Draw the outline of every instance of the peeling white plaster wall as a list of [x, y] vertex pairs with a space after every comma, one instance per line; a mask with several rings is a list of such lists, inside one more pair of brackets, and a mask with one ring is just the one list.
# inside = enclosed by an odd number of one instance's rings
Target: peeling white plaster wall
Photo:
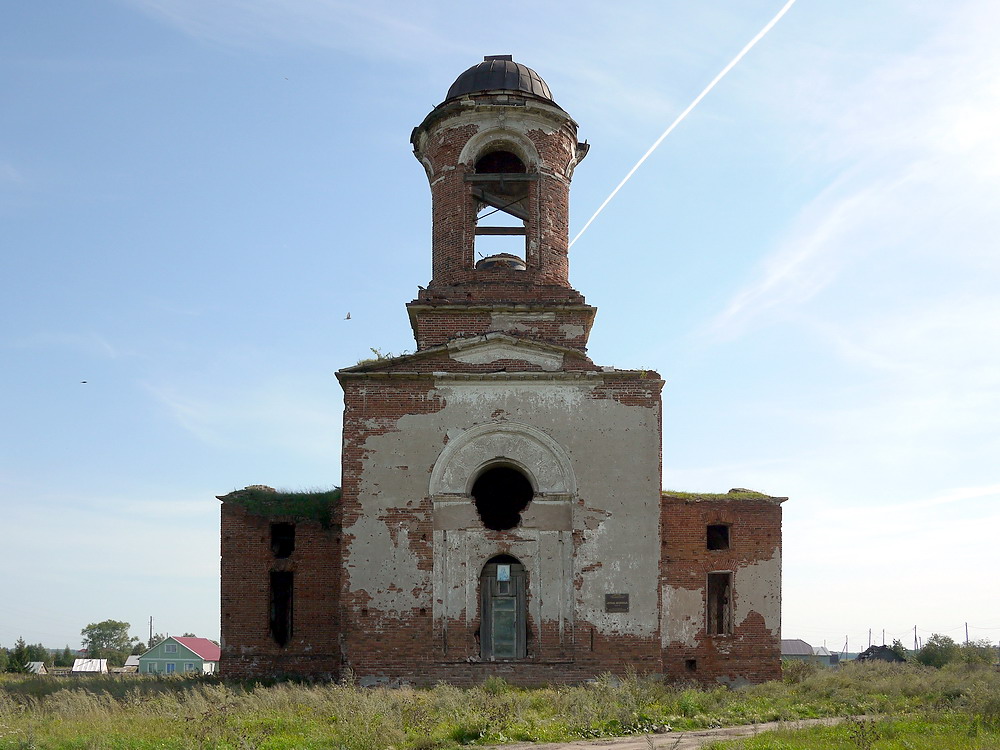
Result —
[[737, 569], [734, 574], [734, 622], [738, 625], [743, 623], [751, 612], [757, 612], [763, 617], [767, 628], [775, 635], [780, 634], [781, 616], [781, 560], [780, 549], [776, 548], [771, 557]]
[[664, 626], [661, 632], [661, 643], [665, 649], [670, 642], [679, 642], [688, 647], [693, 647], [697, 645], [696, 635], [704, 625], [705, 602], [703, 589], [690, 589], [663, 585], [663, 610]]
[[[430, 474], [449, 437], [477, 425], [507, 420], [532, 425], [547, 434], [567, 452], [576, 478], [577, 496], [573, 501], [573, 527], [588, 529], [574, 561], [569, 530], [518, 527], [511, 550], [529, 569], [530, 615], [569, 627], [577, 617], [594, 623], [602, 632], [654, 636], [658, 628], [657, 582], [659, 558], [659, 452], [658, 413], [652, 408], [625, 405], [608, 398], [591, 398], [595, 383], [555, 378], [539, 382], [439, 380], [430, 397], [443, 400], [444, 408], [432, 414], [404, 416], [395, 427], [399, 430], [369, 438], [360, 495], [364, 517], [343, 531], [351, 535], [346, 572], [350, 591], [367, 591], [373, 608], [395, 612], [433, 605], [435, 615], [477, 615], [476, 587], [481, 565], [496, 552], [495, 545], [486, 541], [478, 530], [437, 530], [433, 533], [437, 558], [434, 572], [417, 570], [400, 530], [390, 529], [380, 518], [393, 508], [412, 507], [428, 497]], [[629, 613], [605, 613], [604, 596], [609, 593], [629, 593]], [[578, 577], [582, 583], [578, 591], [572, 584]]]

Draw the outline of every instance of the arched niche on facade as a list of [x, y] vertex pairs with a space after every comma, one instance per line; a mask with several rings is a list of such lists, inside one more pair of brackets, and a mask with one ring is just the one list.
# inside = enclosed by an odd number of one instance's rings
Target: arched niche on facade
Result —
[[569, 456], [559, 444], [540, 429], [522, 423], [506, 422], [476, 426], [468, 429], [450, 441], [438, 457], [431, 474], [429, 491], [432, 499], [469, 498], [475, 481], [491, 466], [509, 466], [517, 469], [529, 480], [536, 500], [568, 500], [576, 494], [576, 481]]

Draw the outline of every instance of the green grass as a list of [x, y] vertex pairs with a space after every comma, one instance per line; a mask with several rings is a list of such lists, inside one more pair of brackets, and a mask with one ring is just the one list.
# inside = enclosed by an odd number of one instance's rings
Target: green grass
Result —
[[[571, 740], [652, 733], [671, 727], [674, 731], [777, 720], [833, 716], [877, 715], [883, 735], [872, 748], [924, 748], [931, 737], [938, 737], [937, 749], [1000, 748], [1000, 674], [989, 668], [930, 669], [912, 665], [879, 664], [794, 674], [788, 680], [733, 690], [674, 687], [643, 678], [605, 676], [588, 685], [521, 689], [494, 678], [470, 690], [441, 684], [429, 689], [357, 688], [349, 685], [286, 683], [269, 684], [225, 682], [213, 678], [145, 677], [55, 678], [0, 674], [0, 748], [321, 748], [422, 750], [456, 748], [468, 745]], [[748, 749], [851, 747], [846, 727], [816, 729], [799, 744], [799, 735], [766, 735], [721, 747]]]
[[222, 498], [225, 502], [240, 505], [250, 514], [268, 517], [290, 517], [297, 520], [311, 520], [319, 522], [324, 528], [329, 528], [332, 509], [339, 503], [342, 489], [293, 491], [277, 490], [260, 486], [254, 486], [232, 492]]
[[815, 727], [803, 730], [766, 732], [751, 738], [708, 744], [704, 750], [995, 750], [1000, 747], [1000, 733], [976, 720], [960, 713], [932, 713], [925, 715], [895, 718], [847, 721], [834, 727]]
[[741, 500], [780, 499], [769, 496], [759, 492], [743, 489], [735, 489], [725, 493], [697, 493], [667, 490], [662, 491], [661, 495], [682, 499], [696, 501], [713, 501], [722, 500], [726, 501]]

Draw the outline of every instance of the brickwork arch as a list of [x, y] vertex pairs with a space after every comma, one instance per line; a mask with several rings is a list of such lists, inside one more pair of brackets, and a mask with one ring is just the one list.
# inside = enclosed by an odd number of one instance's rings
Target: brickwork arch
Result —
[[476, 479], [490, 466], [504, 465], [516, 468], [528, 478], [536, 496], [551, 499], [571, 498], [576, 492], [576, 479], [569, 456], [561, 445], [540, 429], [523, 423], [506, 422], [472, 427], [450, 441], [438, 457], [431, 474], [429, 491], [432, 497], [449, 496], [468, 496]]
[[535, 172], [541, 162], [541, 158], [533, 143], [523, 134], [508, 128], [489, 128], [478, 132], [466, 142], [459, 155], [458, 163], [472, 165], [484, 155], [492, 151], [502, 150], [509, 151], [517, 156], [524, 164], [528, 172]]

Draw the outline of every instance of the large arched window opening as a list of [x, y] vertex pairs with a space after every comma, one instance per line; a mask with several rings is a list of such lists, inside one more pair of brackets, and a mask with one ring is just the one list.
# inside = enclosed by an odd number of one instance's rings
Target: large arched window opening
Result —
[[480, 578], [481, 621], [480, 628], [480, 650], [482, 659], [488, 660], [524, 658], [526, 654], [526, 596], [527, 584], [525, 568], [517, 559], [509, 555], [500, 555], [492, 558], [484, 565]]
[[534, 496], [533, 489], [529, 480], [517, 469], [507, 466], [496, 466], [486, 470], [476, 479], [471, 492], [479, 516], [486, 528], [499, 531], [513, 529], [521, 523], [521, 514]]
[[515, 270], [525, 270], [526, 225], [529, 215], [528, 197], [529, 191], [525, 164], [518, 155], [508, 150], [499, 149], [485, 152], [475, 162], [475, 184], [472, 190], [476, 208], [476, 254], [481, 259], [476, 265], [476, 269], [508, 268]]

